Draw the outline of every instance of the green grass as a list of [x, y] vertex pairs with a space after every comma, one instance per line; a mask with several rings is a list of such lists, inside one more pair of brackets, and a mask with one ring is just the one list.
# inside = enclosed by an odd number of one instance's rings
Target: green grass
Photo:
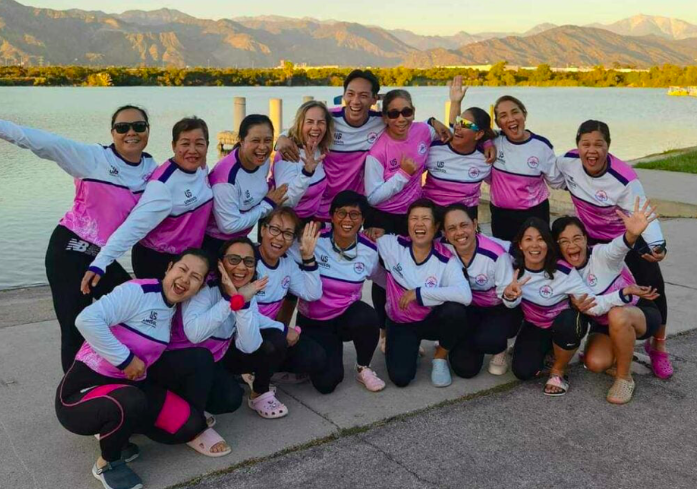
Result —
[[649, 162], [637, 163], [634, 168], [650, 169], [697, 174], [697, 151], [693, 151], [675, 156], [671, 156], [666, 158]]

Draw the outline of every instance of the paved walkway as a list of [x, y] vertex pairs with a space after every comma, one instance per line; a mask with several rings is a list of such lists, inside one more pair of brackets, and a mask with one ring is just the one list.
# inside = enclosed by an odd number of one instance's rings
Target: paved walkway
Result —
[[[247, 461], [263, 458], [282, 451], [318, 440], [343, 436], [354, 430], [436, 405], [470, 396], [480, 396], [492, 389], [517, 385], [512, 376], [495, 377], [484, 372], [472, 380], [455, 379], [452, 386], [438, 390], [430, 385], [429, 376], [432, 348], [429, 344], [414, 384], [402, 390], [390, 384], [383, 393], [371, 394], [364, 390], [351, 376], [355, 358], [352, 346], [345, 349], [346, 378], [333, 395], [321, 396], [308, 384], [280, 387], [279, 398], [289, 406], [290, 416], [280, 420], [263, 420], [244, 405], [238, 412], [220, 417], [217, 429], [233, 447], [233, 454], [216, 460], [202, 457], [186, 446], [162, 446], [140, 437], [136, 440], [142, 447], [142, 459], [133, 465], [144, 479], [147, 488], [161, 488], [181, 483]], [[100, 487], [88, 471], [99, 452], [94, 437], [82, 437], [68, 433], [57, 423], [53, 406], [55, 390], [60, 379], [57, 323], [53, 319], [41, 321], [34, 320], [32, 301], [48, 301], [47, 290], [35, 290], [31, 302], [18, 293], [0, 294], [4, 323], [0, 323], [0, 488], [34, 488], [57, 489]], [[692, 250], [697, 236], [697, 220], [675, 219], [663, 223], [670, 250], [663, 267], [667, 279], [670, 312], [669, 331], [675, 333], [695, 328], [697, 324], [694, 305], [697, 301], [697, 263]], [[541, 414], [516, 407], [515, 403], [500, 408], [508, 416], [501, 418], [495, 403], [480, 416], [496, 419], [517, 419], [521, 425]], [[569, 396], [565, 404], [580, 419], [593, 418], [591, 408], [577, 409]], [[383, 355], [377, 351], [372, 364], [382, 378], [387, 379]], [[452, 444], [447, 457], [458, 455], [467, 458], [471, 446]], [[426, 451], [440, 449], [436, 439], [420, 445], [418, 439], [411, 441]], [[529, 440], [530, 446], [516, 446], [515, 451], [529, 449], [541, 456], [540, 447]], [[379, 457], [373, 462], [377, 473], [379, 466], [391, 467], [384, 458]], [[585, 437], [580, 427], [569, 425], [565, 429]], [[490, 457], [496, 457], [501, 447], [492, 446]], [[525, 392], [532, 387], [514, 387], [513, 396], [517, 391]], [[411, 480], [405, 487], [423, 487]], [[642, 461], [651, 455], [645, 450], [641, 453]], [[603, 383], [602, 389], [594, 394], [597, 398], [607, 386]], [[653, 413], [663, 412], [661, 406], [655, 406]], [[347, 460], [345, 470], [352, 471], [353, 467]], [[548, 465], [557, 457], [541, 460]], [[633, 407], [642, 405], [639, 397]], [[290, 479], [286, 487], [296, 485]], [[410, 457], [419, 453], [413, 449]], [[674, 391], [669, 382], [668, 392]]]

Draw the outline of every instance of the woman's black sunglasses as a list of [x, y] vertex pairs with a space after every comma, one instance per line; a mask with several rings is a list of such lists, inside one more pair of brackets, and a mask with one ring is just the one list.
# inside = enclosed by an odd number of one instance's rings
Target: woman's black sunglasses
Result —
[[136, 122], [123, 122], [115, 123], [112, 128], [115, 131], [119, 134], [125, 134], [132, 128], [137, 133], [143, 133], [148, 129], [149, 125], [146, 121], [138, 121]]

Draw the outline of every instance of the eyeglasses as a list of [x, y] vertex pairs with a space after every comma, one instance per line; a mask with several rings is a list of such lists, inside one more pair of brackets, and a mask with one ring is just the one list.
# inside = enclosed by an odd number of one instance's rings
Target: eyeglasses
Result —
[[573, 244], [578, 246], [582, 246], [584, 241], [584, 238], [580, 236], [575, 236], [577, 237], [572, 238], [572, 240], [562, 239], [558, 241], [558, 245], [562, 248], [565, 248], [569, 246], [573, 243]]
[[340, 220], [342, 220], [349, 216], [350, 220], [355, 221], [359, 221], [362, 217], [362, 213], [358, 211], [350, 211], [348, 212], [342, 209], [337, 209], [334, 213], [336, 217]]
[[228, 254], [223, 257], [231, 266], [236, 266], [243, 262], [245, 267], [252, 269], [254, 269], [256, 264], [254, 257], [242, 257], [236, 254]]
[[406, 107], [401, 110], [393, 109], [386, 112], [387, 117], [390, 119], [397, 119], [401, 115], [406, 118], [414, 116], [414, 109], [410, 107]]
[[476, 132], [480, 130], [479, 126], [477, 124], [470, 121], [459, 116], [457, 116], [455, 120], [455, 125], [461, 127], [465, 129], [469, 129]]
[[131, 128], [137, 133], [143, 133], [148, 129], [149, 125], [146, 121], [137, 121], [135, 122], [123, 122], [115, 123], [112, 128], [115, 131], [119, 134], [124, 134], [128, 133]]
[[293, 241], [295, 238], [295, 233], [289, 231], [285, 231], [278, 227], [273, 225], [266, 225], [267, 228], [271, 236], [275, 237], [282, 234], [284, 239], [287, 241]]

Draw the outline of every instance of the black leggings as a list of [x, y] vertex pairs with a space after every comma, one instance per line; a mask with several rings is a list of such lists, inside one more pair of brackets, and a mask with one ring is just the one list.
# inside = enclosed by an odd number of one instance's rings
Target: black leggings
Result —
[[573, 309], [566, 309], [557, 316], [550, 328], [543, 329], [525, 320], [521, 329], [517, 336], [514, 347], [512, 363], [512, 372], [518, 379], [527, 380], [534, 377], [543, 369], [545, 357], [549, 351], [553, 349], [553, 344], [567, 351], [572, 351], [578, 348], [589, 327], [589, 322], [587, 317]]
[[550, 210], [549, 201], [546, 200], [536, 206], [527, 209], [519, 210], [500, 208], [490, 203], [492, 233], [494, 237], [508, 241], [512, 241], [526, 220], [531, 217], [537, 217], [549, 224], [550, 220]]
[[305, 336], [312, 339], [323, 348], [326, 356], [325, 369], [310, 375], [311, 382], [320, 393], [327, 394], [333, 392], [344, 377], [343, 350], [343, 342], [353, 341], [357, 355], [357, 364], [361, 366], [369, 366], [379, 338], [378, 318], [374, 308], [360, 300], [352, 304], [340, 315], [332, 319], [323, 321], [310, 319], [298, 313], [297, 322], [302, 328], [301, 337]]
[[76, 355], [85, 340], [75, 326], [75, 320], [81, 311], [91, 304], [93, 300], [111, 292], [115, 287], [132, 279], [131, 277], [119, 263], [115, 262], [108, 267], [98, 284], [89, 295], [83, 295], [80, 290], [81, 281], [89, 266], [99, 252], [99, 247], [83, 240], [77, 235], [65, 227], [58, 225], [52, 233], [47, 250], [45, 260], [46, 271], [52, 295], [54, 309], [61, 329], [61, 360], [63, 372], [67, 372], [73, 363]]
[[454, 350], [464, 337], [467, 328], [466, 307], [460, 303], [447, 302], [434, 308], [424, 320], [411, 323], [396, 323], [387, 318], [386, 359], [386, 363], [388, 374], [392, 382], [399, 387], [406, 387], [416, 375], [419, 346], [421, 339], [435, 340], [439, 341], [440, 346], [449, 351]]
[[242, 353], [233, 343], [221, 361], [225, 368], [233, 374], [254, 373], [253, 389], [255, 393], [262, 394], [269, 391], [270, 378], [278, 370], [285, 360], [287, 353], [287, 342], [285, 333], [281, 330], [275, 328], [261, 329], [262, 343], [257, 350], [251, 353]]
[[467, 324], [466, 333], [463, 339], [449, 354], [450, 364], [456, 375], [465, 378], [471, 378], [477, 375], [481, 369], [485, 354], [497, 354], [503, 352], [507, 347], [507, 339], [515, 336], [520, 329], [523, 318], [522, 310], [518, 307], [511, 309], [502, 304], [494, 307], [480, 307], [471, 305], [466, 308], [467, 318]]
[[169, 264], [175, 256], [174, 254], [164, 253], [153, 250], [138, 243], [133, 246], [131, 254], [132, 264], [135, 276], [140, 279], [149, 278], [163, 279]]
[[138, 382], [107, 377], [97, 373], [79, 361], [75, 361], [60, 383], [56, 392], [55, 407], [58, 420], [68, 431], [81, 435], [100, 435], [101, 456], [108, 462], [117, 461], [132, 434], [144, 434], [155, 441], [166, 444], [178, 444], [188, 442], [206, 429], [206, 422], [202, 412], [178, 395], [149, 380]]
[[326, 367], [327, 359], [327, 355], [323, 347], [314, 339], [303, 330], [300, 335], [298, 341], [292, 346], [288, 346], [286, 358], [279, 371], [299, 374], [318, 375], [323, 372]]

